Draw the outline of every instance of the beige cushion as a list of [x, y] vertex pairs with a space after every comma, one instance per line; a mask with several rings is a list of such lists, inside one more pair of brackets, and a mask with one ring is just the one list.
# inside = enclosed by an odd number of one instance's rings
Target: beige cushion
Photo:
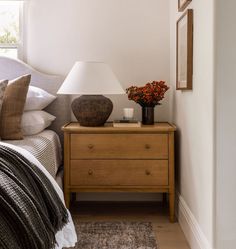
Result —
[[8, 81], [7, 80], [4, 80], [0, 81], [0, 115], [1, 117], [1, 112], [3, 100], [4, 94], [7, 87]]
[[1, 128], [0, 133], [2, 139], [13, 140], [18, 140], [23, 139], [23, 137], [21, 129], [21, 121], [22, 117], [27, 94], [29, 85], [30, 83], [31, 75], [26, 75], [9, 82], [9, 84], [6, 89], [3, 99], [2, 109], [1, 113], [0, 128]]

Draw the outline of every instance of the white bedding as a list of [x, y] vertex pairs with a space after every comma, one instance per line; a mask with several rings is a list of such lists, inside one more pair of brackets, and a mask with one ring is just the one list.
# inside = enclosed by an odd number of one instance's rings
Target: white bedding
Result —
[[36, 135], [29, 136], [25, 136], [23, 140], [9, 140], [1, 141], [5, 143], [14, 145], [24, 149], [30, 152], [47, 170], [52, 176], [55, 180], [58, 169], [62, 163], [62, 151], [60, 141], [58, 136], [54, 131], [50, 130], [44, 130], [44, 131]]
[[[77, 237], [74, 225], [69, 211], [67, 210], [69, 217], [69, 224], [65, 225], [63, 229], [56, 234], [56, 238], [57, 244], [55, 248], [57, 249], [61, 249], [64, 247], [74, 247], [76, 242], [77, 242]], [[45, 168], [31, 153], [24, 149], [18, 146], [1, 142], [0, 143], [3, 145], [13, 149], [17, 151], [33, 163], [40, 169], [41, 169], [51, 182], [61, 199], [64, 204], [64, 198], [63, 193], [61, 189], [58, 185], [55, 180], [49, 173]]]

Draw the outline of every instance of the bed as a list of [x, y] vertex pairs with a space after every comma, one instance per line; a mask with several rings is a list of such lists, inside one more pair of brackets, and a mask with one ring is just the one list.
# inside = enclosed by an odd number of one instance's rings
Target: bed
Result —
[[[48, 106], [45, 110], [56, 117], [56, 119], [48, 129], [52, 131], [51, 134], [51, 138], [55, 140], [55, 135], [59, 137], [60, 144], [53, 142], [54, 146], [58, 147], [57, 151], [61, 150], [61, 144], [63, 144], [63, 134], [61, 128], [65, 123], [69, 122], [71, 118], [69, 110], [70, 110], [70, 100], [69, 96], [63, 95], [57, 95], [57, 90], [58, 90], [63, 81], [63, 77], [59, 76], [51, 75], [44, 74], [34, 69], [30, 66], [18, 60], [13, 59], [0, 56], [0, 79], [14, 79], [22, 75], [31, 74], [31, 81], [30, 85], [38, 87], [43, 89], [52, 94], [57, 96], [57, 99]], [[30, 148], [26, 145], [28, 138], [24, 138], [27, 140], [19, 141], [5, 141], [24, 148], [28, 147], [27, 148], [28, 151], [37, 151], [38, 143], [40, 142], [36, 142], [35, 147]], [[61, 179], [62, 175], [59, 170], [54, 177], [61, 184]], [[34, 138], [30, 137], [31, 141]], [[49, 172], [53, 172], [50, 169]], [[33, 142], [31, 144], [33, 147]], [[53, 132], [55, 132], [53, 136]]]
[[32, 154], [45, 168], [57, 182], [62, 189], [62, 183], [61, 179], [62, 175], [59, 172], [63, 171], [62, 166], [62, 149], [60, 140], [58, 135], [53, 130], [47, 129], [38, 134], [29, 136], [25, 136], [23, 140], [5, 140], [1, 142], [11, 144], [19, 147], [26, 150]]
[[[64, 204], [63, 192], [61, 191], [62, 185], [62, 179], [63, 175], [62, 166], [62, 154], [63, 134], [61, 130], [62, 125], [70, 121], [70, 100], [68, 96], [61, 95], [57, 95], [57, 99], [44, 110], [56, 117], [56, 119], [48, 129], [36, 135], [30, 136], [25, 136], [23, 140], [0, 141], [0, 145], [6, 145], [7, 148], [14, 150], [27, 158], [39, 168], [46, 176], [50, 181]], [[28, 65], [20, 61], [4, 57], [0, 57], [0, 79], [6, 79], [11, 80], [26, 74], [31, 74], [31, 81], [30, 85], [41, 88], [54, 95], [56, 94], [63, 80], [63, 78], [59, 76], [49, 75], [41, 73], [37, 71]], [[77, 239], [73, 223], [68, 210], [67, 210], [69, 217], [69, 221], [56, 235], [56, 239], [57, 243], [56, 248], [68, 247], [74, 245]]]

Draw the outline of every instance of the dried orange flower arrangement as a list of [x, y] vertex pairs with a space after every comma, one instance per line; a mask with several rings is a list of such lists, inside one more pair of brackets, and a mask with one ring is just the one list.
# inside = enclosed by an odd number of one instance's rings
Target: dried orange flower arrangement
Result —
[[155, 107], [156, 105], [160, 105], [160, 101], [163, 99], [166, 92], [169, 88], [165, 83], [164, 81], [153, 81], [152, 83], [148, 83], [144, 86], [140, 87], [134, 86], [132, 86], [126, 89], [126, 93], [128, 94], [128, 99], [134, 101], [139, 104], [143, 107]]

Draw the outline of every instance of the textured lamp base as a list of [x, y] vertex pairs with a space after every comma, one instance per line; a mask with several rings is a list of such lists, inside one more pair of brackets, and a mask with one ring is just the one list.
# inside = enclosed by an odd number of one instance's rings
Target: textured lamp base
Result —
[[74, 114], [81, 126], [86, 126], [91, 127], [102, 126], [106, 122], [109, 117], [111, 113], [113, 108], [113, 104], [110, 99], [105, 97], [102, 95], [83, 95], [78, 98], [74, 99], [71, 105], [72, 110]]

